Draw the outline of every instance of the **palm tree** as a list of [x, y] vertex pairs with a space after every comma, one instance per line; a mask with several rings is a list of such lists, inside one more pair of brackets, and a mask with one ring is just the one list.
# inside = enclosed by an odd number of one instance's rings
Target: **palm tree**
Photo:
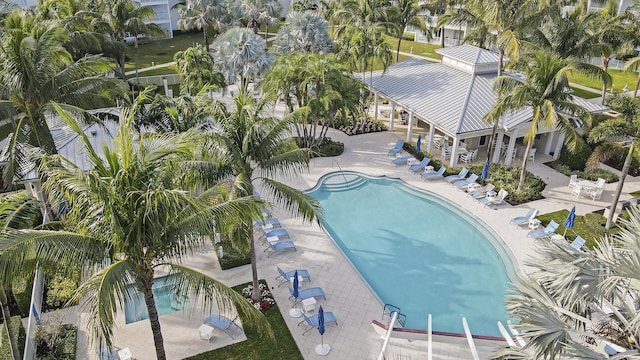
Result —
[[420, 29], [425, 34], [427, 30], [426, 24], [420, 14], [427, 7], [423, 4], [421, 5], [418, 0], [398, 0], [395, 4], [395, 6], [399, 15], [397, 19], [398, 35], [397, 34], [398, 39], [396, 53], [395, 62], [398, 62], [401, 45], [402, 37], [405, 30], [408, 25], [414, 26]]
[[152, 98], [145, 101], [145, 106], [138, 107], [133, 124], [136, 129], [152, 129], [161, 133], [179, 133], [186, 132], [191, 129], [200, 130], [205, 130], [210, 124], [210, 118], [212, 114], [213, 101], [210, 96], [210, 87], [204, 87], [201, 91], [194, 95], [183, 93], [179, 96], [175, 97], [169, 97], [165, 95], [159, 94]]
[[[40, 204], [24, 190], [10, 195], [4, 196], [0, 201], [0, 231], [5, 232], [11, 229], [28, 229], [33, 228], [41, 223]], [[5, 288], [11, 287], [10, 280], [9, 283], [0, 285], [0, 305], [2, 309], [2, 315], [10, 344], [10, 346], [14, 360], [20, 359], [20, 353], [17, 342], [17, 334], [15, 334], [11, 325], [11, 315]]]
[[278, 0], [241, 0], [240, 3], [241, 20], [244, 25], [252, 29], [257, 36], [261, 25], [266, 25], [265, 39], [266, 41], [269, 33], [269, 27], [277, 25], [281, 16], [282, 6]]
[[476, 44], [478, 47], [485, 48], [496, 43], [496, 36], [490, 30], [488, 26], [485, 22], [482, 3], [478, 1], [468, 1], [465, 6], [449, 12], [438, 17], [437, 27], [441, 27], [447, 24], [460, 27], [464, 25], [466, 29], [465, 36], [462, 40], [463, 43], [469, 43]]
[[203, 31], [205, 47], [208, 53], [210, 44], [209, 37], [209, 31], [212, 30], [217, 34], [221, 33], [231, 24], [230, 7], [230, 3], [225, 0], [187, 0], [182, 4], [178, 4], [178, 10], [180, 17], [178, 21], [178, 28], [185, 30], [190, 30], [197, 29]]
[[56, 148], [45, 117], [45, 112], [53, 101], [63, 104], [67, 109], [93, 109], [113, 105], [115, 98], [126, 91], [126, 85], [120, 80], [106, 77], [103, 74], [110, 69], [109, 61], [98, 56], [86, 56], [74, 62], [71, 56], [62, 45], [68, 37], [60, 27], [48, 21], [34, 22], [33, 18], [21, 17], [17, 14], [12, 14], [8, 19], [1, 45], [2, 49], [0, 77], [0, 119], [11, 119], [13, 131], [8, 147], [8, 156], [6, 160], [9, 166], [5, 166], [4, 173], [5, 183], [11, 185], [14, 175], [20, 176], [20, 166], [24, 158], [20, 143], [38, 147], [49, 154], [56, 153]]
[[[164, 30], [154, 23], [147, 23], [148, 20], [152, 20], [155, 16], [155, 12], [151, 6], [142, 6], [133, 0], [104, 0], [99, 3], [98, 9], [92, 13], [94, 19], [92, 22], [93, 29], [98, 32], [108, 33], [112, 39], [120, 43], [124, 49], [126, 34], [131, 34], [134, 38], [136, 53], [135, 66], [137, 79], [137, 61], [138, 35], [157, 36], [165, 35]], [[125, 72], [126, 53], [122, 52], [117, 62], [121, 77], [126, 79]]]
[[425, 3], [426, 10], [427, 8], [431, 15], [438, 17], [437, 27], [440, 33], [440, 43], [441, 47], [445, 48], [445, 27], [446, 23], [440, 21], [440, 17], [444, 15], [453, 7], [457, 0], [430, 0]]
[[[251, 196], [257, 183], [261, 184], [263, 195], [274, 203], [284, 207], [286, 211], [307, 221], [317, 220], [321, 211], [319, 203], [313, 198], [274, 179], [275, 176], [290, 177], [308, 168], [307, 151], [298, 147], [290, 131], [296, 120], [293, 113], [281, 120], [263, 115], [268, 102], [266, 98], [256, 104], [250, 94], [242, 93], [235, 98], [233, 109], [229, 112], [223, 105], [217, 108], [216, 117], [220, 131], [209, 133], [209, 157], [220, 162], [220, 169], [224, 171], [217, 174], [220, 178], [229, 178], [233, 181], [232, 198]], [[254, 289], [258, 287], [258, 279], [255, 244], [253, 237], [253, 219], [248, 213], [236, 227], [234, 242], [240, 242], [239, 246], [248, 242], [252, 268], [252, 274]], [[253, 300], [260, 301], [261, 292], [253, 292]]]
[[[594, 359], [610, 359], [601, 347], [584, 345], [585, 340], [608, 341], [632, 350], [619, 358], [638, 358], [640, 335], [638, 324], [640, 316], [635, 307], [639, 300], [640, 287], [637, 280], [640, 269], [637, 259], [640, 254], [640, 213], [633, 207], [629, 221], [623, 221], [621, 231], [617, 234], [599, 239], [591, 251], [574, 251], [565, 245], [550, 241], [538, 243], [536, 257], [527, 262], [534, 270], [529, 277], [518, 280], [512, 295], [507, 300], [507, 307], [511, 315], [520, 320], [519, 329], [528, 343], [523, 349], [501, 349], [495, 358], [508, 359], [520, 358], [539, 359], [573, 358]], [[613, 313], [600, 322], [592, 321], [589, 309], [607, 302]]]
[[[627, 175], [637, 146], [636, 142], [640, 136], [640, 104], [636, 98], [632, 98], [622, 95], [616, 95], [608, 99], [608, 105], [615, 109], [619, 109], [622, 116], [615, 118], [610, 118], [600, 123], [589, 132], [589, 142], [599, 144], [594, 150], [587, 162], [587, 170], [591, 170], [597, 168], [600, 163], [609, 159], [620, 152], [625, 147], [624, 143], [612, 139], [622, 138], [630, 141], [622, 170], [615, 193], [612, 200], [610, 210], [607, 218], [606, 229], [612, 228], [613, 222], [613, 216]], [[625, 112], [622, 108], [626, 108]]]
[[524, 184], [529, 153], [540, 127], [558, 127], [565, 135], [568, 143], [573, 150], [582, 145], [582, 140], [564, 114], [578, 114], [583, 118], [590, 120], [589, 112], [571, 101], [571, 96], [567, 91], [569, 86], [567, 75], [568, 71], [575, 71], [594, 78], [609, 76], [599, 68], [589, 64], [585, 64], [574, 58], [561, 58], [555, 54], [541, 50], [534, 53], [530, 61], [525, 60], [514, 64], [514, 70], [522, 72], [527, 78], [523, 81], [511, 76], [500, 76], [496, 81], [496, 85], [499, 95], [498, 101], [494, 107], [485, 117], [497, 123], [502, 116], [510, 111], [521, 109], [527, 106], [531, 106], [533, 113], [532, 123], [524, 138], [526, 147], [517, 191], [522, 191]]
[[183, 51], [178, 51], [174, 56], [181, 80], [181, 85], [180, 90], [182, 94], [186, 94], [195, 95], [205, 87], [213, 89], [224, 88], [226, 84], [221, 73], [214, 71], [214, 60], [213, 55], [200, 45], [198, 44], [194, 47], [190, 47]]
[[[81, 268], [90, 273], [90, 277], [79, 286], [73, 297], [73, 301], [83, 301], [90, 313], [89, 324], [92, 339], [111, 348], [114, 315], [123, 302], [135, 294], [131, 284], [144, 296], [154, 340], [157, 359], [166, 360], [163, 339], [154, 296], [152, 289], [155, 270], [161, 267], [170, 271], [168, 281], [183, 293], [202, 300], [205, 309], [215, 303], [224, 310], [235, 304], [236, 310], [264, 328], [266, 323], [262, 314], [252, 306], [239, 294], [211, 277], [182, 265], [183, 259], [201, 247], [213, 233], [213, 223], [233, 223], [244, 217], [257, 217], [258, 200], [251, 196], [223, 202], [218, 201], [226, 189], [217, 186], [201, 189], [197, 195], [188, 189], [194, 185], [185, 182], [193, 168], [189, 164], [194, 158], [196, 140], [192, 133], [169, 135], [134, 134], [131, 124], [138, 101], [132, 109], [122, 109], [119, 129], [111, 151], [105, 147], [103, 156], [98, 156], [78, 123], [57, 105], [56, 110], [83, 141], [89, 158], [94, 165], [92, 170], [84, 172], [58, 155], [43, 158], [42, 171], [49, 177], [46, 186], [58, 201], [67, 200], [71, 209], [66, 222], [74, 231], [23, 230], [3, 232], [0, 253], [1, 283], [21, 272], [25, 266], [37, 260], [45, 269], [51, 266]], [[105, 255], [109, 261], [105, 266]]]
[[333, 40], [329, 34], [329, 24], [321, 14], [315, 12], [309, 11], [300, 12], [296, 11], [290, 11], [287, 16], [286, 24], [279, 28], [274, 46], [274, 51], [279, 54], [290, 54], [296, 52], [317, 52], [326, 54], [332, 52], [334, 48], [334, 44]]
[[625, 64], [624, 69], [626, 71], [633, 71], [638, 72], [638, 78], [636, 82], [633, 94], [633, 97], [636, 98], [638, 93], [638, 90], [640, 86], [640, 56], [629, 59]]
[[273, 53], [267, 49], [266, 41], [248, 29], [235, 27], [229, 30], [217, 38], [213, 45], [215, 50], [214, 57], [216, 67], [223, 75], [227, 85], [237, 83], [241, 92], [246, 92], [251, 81], [268, 70], [272, 63], [275, 57]]

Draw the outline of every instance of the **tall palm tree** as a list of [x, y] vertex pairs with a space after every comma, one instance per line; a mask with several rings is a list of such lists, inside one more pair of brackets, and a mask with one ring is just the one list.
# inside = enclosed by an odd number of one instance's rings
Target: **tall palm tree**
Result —
[[69, 109], [92, 109], [114, 105], [114, 98], [127, 91], [125, 84], [118, 79], [108, 78], [102, 75], [111, 68], [107, 60], [98, 56], [87, 56], [75, 61], [62, 45], [68, 37], [62, 28], [49, 21], [34, 22], [33, 18], [21, 17], [17, 14], [12, 14], [7, 20], [4, 37], [0, 42], [1, 50], [0, 61], [2, 65], [0, 71], [0, 119], [11, 119], [13, 126], [13, 133], [8, 147], [7, 164], [4, 170], [5, 183], [11, 185], [14, 175], [21, 175], [20, 169], [24, 159], [21, 143], [39, 147], [49, 155], [57, 151], [44, 114], [54, 100]]
[[465, 36], [462, 40], [463, 43], [471, 43], [476, 45], [481, 48], [487, 48], [488, 46], [496, 44], [496, 36], [490, 30], [488, 26], [485, 22], [484, 13], [481, 2], [477, 1], [467, 1], [463, 6], [438, 17], [437, 27], [442, 27], [448, 24], [454, 26], [461, 27], [464, 25], [466, 29]]
[[627, 175], [637, 146], [637, 142], [640, 137], [640, 103], [636, 98], [632, 98], [622, 95], [618, 95], [608, 98], [608, 105], [615, 109], [619, 109], [623, 107], [627, 108], [627, 111], [621, 111], [622, 116], [615, 118], [611, 118], [601, 122], [589, 132], [589, 141], [598, 145], [594, 150], [587, 162], [587, 170], [591, 170], [597, 168], [601, 162], [609, 159], [623, 149], [625, 144], [611, 139], [617, 139], [622, 138], [631, 140], [627, 152], [617, 187], [612, 200], [610, 209], [605, 227], [608, 229], [612, 227], [613, 223], [613, 216]]
[[178, 51], [174, 56], [181, 80], [181, 85], [180, 90], [182, 94], [186, 94], [195, 95], [201, 91], [204, 87], [209, 87], [213, 89], [225, 88], [225, 80], [221, 73], [214, 71], [214, 56], [198, 43], [195, 47], [190, 47], [183, 51]]
[[454, 7], [457, 2], [456, 0], [430, 0], [425, 2], [425, 6], [429, 11], [432, 16], [438, 16], [437, 29], [440, 33], [440, 43], [441, 47], [445, 48], [445, 27], [446, 23], [440, 21], [440, 18], [446, 14], [450, 9]]
[[414, 26], [420, 29], [425, 34], [427, 30], [427, 27], [423, 19], [419, 14], [426, 9], [426, 6], [417, 0], [398, 0], [395, 4], [398, 16], [396, 21], [398, 32], [397, 36], [398, 40], [397, 44], [395, 62], [398, 62], [401, 45], [402, 37], [405, 30], [408, 25]]
[[626, 71], [633, 71], [638, 72], [638, 78], [636, 82], [633, 94], [633, 97], [636, 98], [638, 94], [638, 90], [640, 86], [640, 56], [629, 59], [625, 64], [624, 69]]
[[213, 101], [209, 94], [210, 87], [205, 86], [201, 91], [194, 95], [183, 93], [179, 96], [175, 97], [169, 97], [158, 93], [154, 98], [145, 100], [145, 106], [138, 107], [133, 124], [136, 129], [150, 129], [162, 133], [180, 133], [188, 131], [192, 129], [199, 131], [206, 129], [210, 123], [210, 118], [212, 114]]
[[[200, 188], [198, 196], [188, 189], [194, 185], [185, 182], [193, 168], [189, 164], [194, 158], [196, 140], [192, 133], [169, 135], [134, 134], [131, 124], [138, 101], [132, 109], [122, 109], [119, 129], [111, 151], [104, 147], [102, 157], [98, 155], [78, 123], [59, 107], [55, 107], [59, 114], [81, 138], [94, 168], [86, 173], [57, 154], [43, 160], [42, 171], [49, 177], [45, 185], [60, 200], [68, 201], [71, 210], [66, 219], [73, 231], [24, 230], [3, 232], [0, 251], [1, 280], [5, 282], [35, 260], [45, 268], [51, 266], [83, 268], [91, 276], [79, 286], [73, 297], [74, 302], [82, 300], [89, 312], [89, 327], [92, 339], [111, 348], [112, 343], [114, 315], [123, 302], [131, 298], [136, 290], [143, 294], [152, 330], [157, 359], [167, 359], [154, 295], [152, 290], [155, 270], [161, 267], [169, 271], [168, 281], [183, 293], [202, 300], [205, 309], [215, 303], [224, 310], [234, 305], [239, 313], [244, 314], [264, 328], [266, 323], [262, 314], [252, 306], [239, 294], [211, 277], [182, 265], [184, 258], [204, 245], [206, 237], [213, 234], [213, 223], [232, 223], [248, 216], [257, 216], [258, 200], [252, 197], [239, 198], [232, 201], [218, 201], [225, 190], [219, 186]], [[110, 264], [104, 266], [106, 255]]]
[[275, 57], [274, 55], [267, 47], [266, 41], [254, 33], [250, 29], [234, 27], [218, 37], [213, 44], [215, 50], [214, 57], [216, 69], [221, 72], [225, 79], [227, 85], [238, 84], [241, 92], [246, 92], [248, 88], [248, 84], [258, 76], [267, 71], [270, 67]]
[[207, 52], [210, 50], [209, 31], [213, 30], [215, 34], [221, 34], [232, 22], [230, 6], [230, 2], [226, 0], [187, 0], [178, 5], [178, 12], [180, 16], [180, 20], [178, 20], [178, 28], [185, 30], [190, 30], [197, 29], [203, 31], [204, 41]]
[[[242, 93], [234, 99], [235, 103], [229, 112], [223, 105], [217, 108], [216, 117], [220, 131], [209, 133], [209, 157], [220, 162], [218, 175], [220, 179], [229, 178], [233, 180], [232, 198], [252, 196], [256, 185], [261, 185], [261, 191], [266, 198], [274, 203], [284, 207], [286, 211], [307, 221], [318, 220], [321, 210], [318, 201], [302, 192], [276, 180], [275, 177], [291, 177], [308, 168], [307, 150], [299, 149], [290, 131], [296, 120], [292, 113], [283, 120], [265, 116], [265, 108], [269, 103], [266, 98], [256, 104], [250, 94]], [[258, 279], [255, 244], [253, 237], [253, 219], [248, 213], [243, 219], [241, 224], [237, 224], [235, 233], [239, 236], [232, 239], [243, 244], [248, 244], [252, 267], [253, 288], [258, 289]], [[261, 294], [257, 291], [253, 293], [253, 300], [260, 301]]]
[[532, 54], [531, 60], [524, 60], [514, 64], [514, 70], [522, 72], [526, 77], [524, 81], [511, 76], [502, 76], [497, 79], [496, 85], [499, 95], [498, 101], [492, 110], [485, 116], [496, 123], [502, 116], [510, 111], [521, 109], [527, 106], [531, 106], [533, 113], [532, 123], [524, 138], [526, 145], [517, 192], [523, 190], [528, 156], [540, 127], [558, 128], [565, 134], [567, 143], [574, 149], [582, 145], [582, 139], [568, 121], [564, 114], [577, 114], [586, 119], [590, 120], [590, 113], [585, 109], [571, 101], [571, 96], [567, 91], [569, 86], [567, 75], [568, 71], [575, 71], [594, 78], [609, 76], [598, 67], [582, 63], [579, 59], [571, 58], [564, 59], [552, 53], [540, 50]]
[[297, 11], [290, 11], [287, 16], [285, 25], [278, 30], [274, 47], [275, 52], [281, 54], [290, 54], [296, 52], [311, 52], [328, 53], [334, 51], [334, 42], [329, 33], [329, 25], [324, 16], [316, 12], [310, 11], [299, 12]]
[[281, 16], [282, 6], [278, 0], [241, 0], [240, 3], [241, 20], [243, 24], [253, 30], [253, 32], [257, 35], [261, 26], [266, 24], [265, 39], [267, 39], [269, 32], [269, 27], [272, 26], [277, 25]]

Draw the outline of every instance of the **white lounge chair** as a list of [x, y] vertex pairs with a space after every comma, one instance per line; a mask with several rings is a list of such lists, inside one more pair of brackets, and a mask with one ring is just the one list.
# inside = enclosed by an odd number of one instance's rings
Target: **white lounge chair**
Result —
[[495, 185], [491, 184], [488, 184], [483, 187], [479, 189], [472, 191], [469, 192], [468, 195], [478, 199], [484, 198], [489, 191], [493, 191], [495, 189]]
[[534, 208], [531, 208], [526, 215], [517, 217], [511, 219], [510, 223], [521, 226], [522, 225], [526, 225], [528, 224], [530, 220], [534, 219], [537, 214], [538, 214], [538, 210]]
[[483, 199], [479, 200], [486, 206], [495, 205], [499, 205], [503, 203], [507, 195], [508, 197], [508, 193], [505, 189], [501, 189], [495, 197], [490, 197], [488, 196]]

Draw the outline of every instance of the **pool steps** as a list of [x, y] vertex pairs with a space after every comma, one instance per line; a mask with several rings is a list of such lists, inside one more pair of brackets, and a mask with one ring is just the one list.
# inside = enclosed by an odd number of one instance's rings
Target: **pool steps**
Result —
[[354, 189], [359, 187], [363, 185], [367, 182], [366, 178], [347, 172], [339, 172], [326, 177], [321, 187], [322, 189], [332, 191], [344, 191]]

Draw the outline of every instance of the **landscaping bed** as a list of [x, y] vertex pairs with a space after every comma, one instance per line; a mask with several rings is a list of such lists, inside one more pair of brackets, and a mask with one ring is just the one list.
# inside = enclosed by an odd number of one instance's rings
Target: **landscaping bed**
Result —
[[[588, 248], [593, 248], [595, 245], [595, 241], [605, 235], [615, 234], [620, 230], [616, 227], [608, 230], [604, 227], [606, 223], [606, 218], [602, 215], [594, 213], [588, 213], [583, 216], [577, 215], [574, 222], [574, 227], [571, 229], [567, 229], [565, 238], [570, 242], [574, 240], [578, 236], [580, 236], [586, 240]], [[569, 214], [569, 210], [564, 209], [562, 210], [537, 216], [536, 218], [542, 222], [542, 226], [546, 226], [553, 220], [560, 225], [555, 234], [564, 234], [565, 230], [563, 224]]]

